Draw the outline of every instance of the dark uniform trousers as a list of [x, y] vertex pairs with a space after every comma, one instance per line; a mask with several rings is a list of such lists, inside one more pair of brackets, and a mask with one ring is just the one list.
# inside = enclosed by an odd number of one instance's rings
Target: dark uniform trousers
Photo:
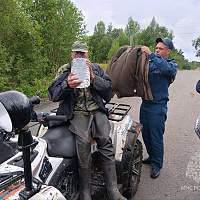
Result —
[[165, 123], [167, 116], [167, 102], [162, 103], [144, 102], [143, 102], [140, 109], [140, 121], [143, 125], [142, 134], [143, 140], [150, 158], [152, 167], [157, 169], [161, 169], [163, 165], [164, 147], [163, 137], [165, 129]]

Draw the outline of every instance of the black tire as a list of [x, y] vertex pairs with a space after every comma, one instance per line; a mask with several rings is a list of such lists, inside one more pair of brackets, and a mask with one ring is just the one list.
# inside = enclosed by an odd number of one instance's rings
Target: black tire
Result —
[[137, 191], [140, 180], [142, 167], [143, 152], [142, 143], [138, 140], [137, 139], [135, 146], [134, 145], [134, 150], [132, 152], [132, 157], [129, 162], [129, 166], [128, 173], [129, 173], [128, 187], [124, 193], [124, 196], [128, 199], [132, 199]]

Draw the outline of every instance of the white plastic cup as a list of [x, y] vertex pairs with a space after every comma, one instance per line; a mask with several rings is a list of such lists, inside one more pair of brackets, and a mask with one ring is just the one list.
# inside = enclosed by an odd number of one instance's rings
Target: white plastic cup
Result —
[[90, 74], [88, 66], [86, 64], [86, 60], [88, 59], [82, 58], [76, 58], [72, 60], [72, 63], [71, 72], [76, 75], [79, 80], [83, 82], [78, 86], [76, 87], [79, 88], [85, 88], [89, 87], [90, 83]]

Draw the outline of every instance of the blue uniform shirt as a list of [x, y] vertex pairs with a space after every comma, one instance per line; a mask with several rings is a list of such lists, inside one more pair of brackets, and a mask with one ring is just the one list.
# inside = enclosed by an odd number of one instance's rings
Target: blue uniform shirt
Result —
[[149, 82], [151, 89], [153, 97], [153, 102], [156, 103], [164, 103], [168, 101], [169, 100], [168, 97], [169, 96], [168, 92], [168, 88], [171, 83], [174, 79], [176, 75], [178, 66], [174, 59], [166, 59], [159, 56], [154, 53], [151, 53], [149, 56], [150, 61], [149, 70]]

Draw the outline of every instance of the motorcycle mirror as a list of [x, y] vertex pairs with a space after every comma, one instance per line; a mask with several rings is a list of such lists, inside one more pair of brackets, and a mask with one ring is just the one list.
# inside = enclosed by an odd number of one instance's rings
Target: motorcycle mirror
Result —
[[40, 97], [38, 96], [34, 96], [30, 98], [30, 100], [31, 104], [35, 105], [40, 104]]
[[9, 115], [3, 104], [0, 102], [0, 128], [1, 128], [7, 132], [11, 132], [12, 130], [12, 123]]

